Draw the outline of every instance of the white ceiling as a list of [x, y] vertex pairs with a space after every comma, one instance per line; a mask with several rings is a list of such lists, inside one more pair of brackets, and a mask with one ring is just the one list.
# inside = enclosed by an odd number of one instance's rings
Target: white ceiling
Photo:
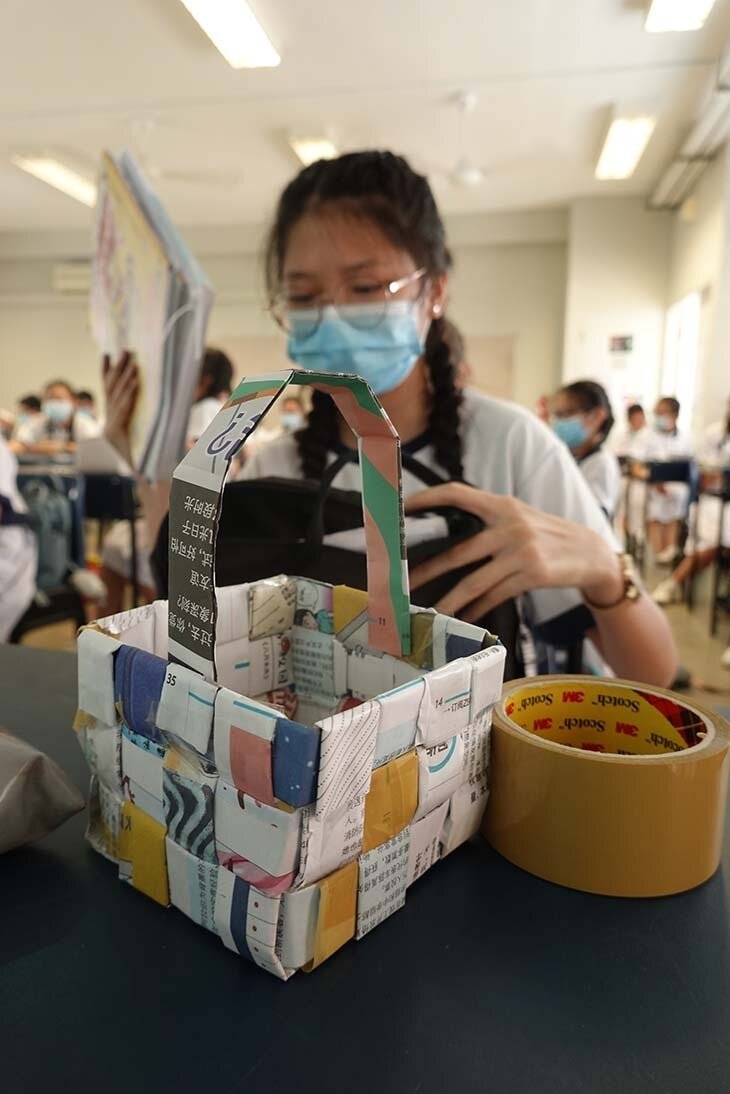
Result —
[[[0, 6], [0, 231], [82, 227], [90, 221], [90, 211], [9, 165], [12, 152], [50, 148], [66, 149], [94, 165], [102, 147], [132, 146], [154, 165], [170, 170], [229, 172], [232, 179], [220, 184], [161, 181], [157, 187], [179, 225], [216, 225], [261, 221], [269, 216], [275, 196], [297, 167], [285, 142], [287, 132], [329, 132], [343, 150], [370, 146], [393, 147], [430, 173], [443, 208], [451, 213], [564, 204], [576, 196], [599, 193], [647, 194], [683, 136], [711, 80], [713, 68], [730, 36], [730, 0], [718, 0], [704, 30], [692, 34], [650, 35], [643, 32], [643, 0], [277, 0], [252, 0], [252, 6], [283, 58], [279, 69], [232, 70], [176, 0], [4, 0]], [[649, 103], [660, 113], [657, 129], [634, 177], [624, 183], [596, 183], [592, 174], [612, 103]], [[445, 175], [460, 155], [459, 119], [450, 97], [464, 86], [478, 91], [479, 104], [466, 123], [467, 151], [486, 171], [486, 182], [476, 189], [457, 188]]]

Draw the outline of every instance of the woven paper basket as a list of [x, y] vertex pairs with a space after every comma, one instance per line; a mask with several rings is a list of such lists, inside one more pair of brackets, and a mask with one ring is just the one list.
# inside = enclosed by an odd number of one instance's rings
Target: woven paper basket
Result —
[[[285, 980], [298, 968], [313, 969], [351, 938], [361, 938], [404, 903], [408, 885], [479, 829], [486, 801], [491, 711], [501, 692], [505, 650], [493, 636], [475, 626], [410, 606], [404, 545], [399, 443], [396, 432], [366, 383], [356, 378], [287, 371], [242, 382], [174, 475], [170, 508], [170, 599], [96, 622], [79, 636], [79, 712], [75, 725], [92, 772], [88, 837], [94, 848], [119, 865], [119, 877], [164, 906], [171, 904], [219, 936], [226, 946]], [[232, 457], [289, 383], [316, 384], [331, 395], [358, 438], [368, 559], [368, 592], [282, 575], [248, 585], [214, 588], [214, 555], [221, 494]]]

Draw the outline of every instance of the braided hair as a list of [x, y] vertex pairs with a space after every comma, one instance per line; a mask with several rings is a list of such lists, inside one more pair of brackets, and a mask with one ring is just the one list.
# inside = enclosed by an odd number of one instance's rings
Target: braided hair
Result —
[[[392, 242], [409, 253], [418, 267], [425, 267], [427, 276], [436, 277], [447, 273], [452, 264], [443, 225], [428, 181], [412, 169], [405, 159], [389, 152], [369, 151], [343, 155], [333, 160], [319, 161], [302, 170], [282, 193], [266, 248], [266, 281], [271, 301], [279, 290], [286, 249], [291, 231], [302, 216], [326, 206], [342, 208], [376, 223]], [[444, 319], [437, 316], [430, 324], [424, 353], [431, 389], [431, 405], [428, 427], [438, 464], [455, 480], [463, 479], [460, 409], [462, 396], [456, 381], [456, 365], [445, 336]], [[325, 469], [328, 453], [339, 445], [339, 414], [330, 396], [315, 390], [306, 425], [295, 434], [303, 476], [318, 479]]]

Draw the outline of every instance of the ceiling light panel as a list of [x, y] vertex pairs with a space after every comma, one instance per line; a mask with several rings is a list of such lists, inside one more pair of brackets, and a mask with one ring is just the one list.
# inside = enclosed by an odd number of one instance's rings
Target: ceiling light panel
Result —
[[279, 66], [281, 58], [248, 4], [243, 0], [180, 0], [233, 69], [269, 67]]

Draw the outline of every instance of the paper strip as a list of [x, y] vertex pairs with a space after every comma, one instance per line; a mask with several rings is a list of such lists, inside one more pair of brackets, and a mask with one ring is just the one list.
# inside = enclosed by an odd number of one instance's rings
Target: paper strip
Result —
[[276, 953], [277, 933], [279, 921], [280, 897], [269, 897], [252, 887], [249, 892], [248, 911], [246, 925], [246, 938], [252, 959], [256, 964], [280, 978], [286, 980], [297, 970], [285, 969]]
[[216, 896], [219, 876], [222, 872], [220, 867], [196, 858], [169, 838], [166, 841], [170, 896], [171, 902], [180, 910], [195, 922], [209, 930], [216, 932]]
[[125, 725], [122, 729], [121, 756], [122, 762], [122, 787], [124, 797], [152, 817], [160, 824], [164, 825], [163, 790], [163, 765], [166, 749], [148, 738], [134, 733]]
[[272, 760], [272, 744], [278, 716], [275, 712], [253, 700], [243, 698], [225, 688], [220, 688], [216, 698], [214, 720], [214, 748], [216, 767], [224, 781], [268, 804], [274, 804]]
[[440, 837], [449, 808], [448, 799], [439, 806], [410, 826], [410, 842], [407, 885], [409, 886], [439, 860], [441, 854]]
[[249, 884], [226, 869], [219, 869], [215, 898], [214, 931], [219, 934], [224, 946], [248, 960], [252, 960], [246, 936], [246, 926], [250, 888]]
[[305, 971], [311, 971], [316, 968], [355, 936], [359, 872], [357, 861], [353, 862], [324, 878], [317, 887], [320, 893], [312, 961]]
[[216, 863], [214, 824], [214, 802], [218, 777], [211, 765], [206, 763], [196, 753], [173, 746], [168, 751], [163, 764], [163, 793], [164, 817], [170, 838], [197, 857], [211, 863]]
[[423, 679], [420, 675], [417, 679], [378, 696], [377, 701], [380, 707], [380, 720], [373, 762], [376, 768], [413, 748], [416, 739], [417, 721], [425, 688]]
[[322, 735], [316, 811], [318, 816], [346, 808], [349, 802], [364, 797], [370, 785], [374, 752], [380, 717], [380, 708], [376, 702], [370, 702], [320, 721]]
[[305, 806], [315, 801], [319, 771], [321, 733], [319, 729], [283, 718], [277, 718], [273, 751], [273, 782], [274, 794], [277, 799], [294, 807]]
[[259, 581], [249, 586], [250, 640], [283, 634], [291, 629], [294, 623], [297, 593], [296, 582], [283, 574], [270, 579]]
[[[220, 780], [215, 797], [215, 816], [216, 842], [220, 863], [268, 892], [272, 891], [273, 885], [261, 884], [256, 874], [264, 873], [271, 876], [271, 882], [281, 881], [280, 891], [289, 888], [299, 865], [299, 850], [301, 826], [301, 812], [276, 808], [256, 800]], [[252, 865], [254, 872], [247, 872], [246, 867]]]
[[165, 907], [170, 903], [165, 849], [166, 837], [165, 827], [131, 802], [125, 801], [122, 805], [122, 812], [119, 836], [119, 859], [131, 865], [130, 883], [138, 890]]
[[424, 676], [425, 689], [418, 720], [418, 743], [428, 746], [439, 744], [464, 730], [469, 722], [471, 702], [471, 667], [469, 661], [458, 660]]
[[461, 785], [467, 780], [464, 768], [464, 741], [462, 735], [456, 735], [449, 740], [433, 746], [417, 748], [419, 772], [418, 808], [413, 819], [418, 820], [444, 801]]
[[120, 642], [92, 629], [85, 628], [79, 634], [77, 642], [78, 664], [78, 704], [80, 708], [104, 723], [111, 724], [117, 721], [117, 714], [115, 706], [114, 674], [114, 655], [120, 646]]
[[210, 748], [217, 687], [205, 680], [197, 673], [185, 666], [172, 663], [168, 665], [157, 715], [157, 723], [160, 729], [184, 741], [202, 755], [206, 754]]
[[365, 799], [365, 806], [362, 848], [363, 852], [368, 852], [388, 841], [410, 824], [418, 805], [419, 791], [419, 763], [415, 752], [411, 752], [373, 771], [370, 789]]
[[406, 828], [390, 841], [360, 857], [356, 937], [358, 941], [390, 915], [404, 906], [407, 884], [410, 836], [410, 829]]

